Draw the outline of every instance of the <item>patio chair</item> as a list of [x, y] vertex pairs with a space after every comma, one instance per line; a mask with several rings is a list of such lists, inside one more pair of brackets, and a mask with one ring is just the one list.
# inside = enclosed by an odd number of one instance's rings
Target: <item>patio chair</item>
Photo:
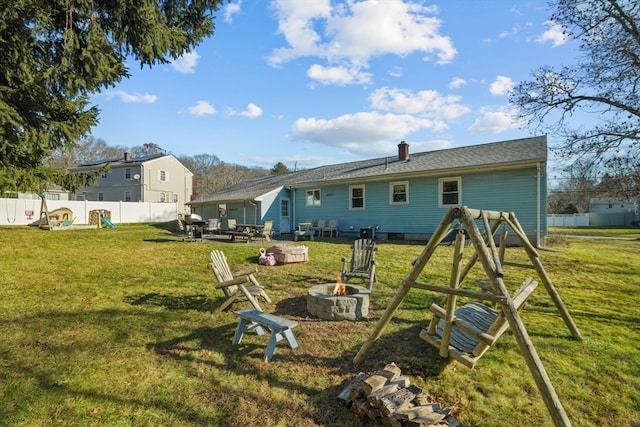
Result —
[[271, 241], [271, 235], [272, 237], [274, 231], [273, 226], [273, 222], [274, 221], [270, 220], [264, 222], [264, 227], [263, 229], [259, 231], [262, 241]]
[[231, 219], [223, 218], [220, 222], [220, 230], [222, 233], [231, 231], [235, 231], [236, 227], [236, 221], [235, 219]]
[[253, 274], [259, 270], [255, 267], [247, 270], [232, 273], [228, 265], [227, 260], [223, 252], [219, 250], [212, 250], [210, 254], [211, 262], [208, 266], [212, 271], [218, 282], [215, 289], [222, 289], [226, 299], [216, 312], [223, 311], [231, 306], [234, 302], [247, 299], [255, 309], [262, 311], [257, 299], [257, 297], [262, 297], [266, 302], [271, 303], [271, 300]]
[[324, 237], [325, 233], [329, 233], [329, 237], [334, 237], [332, 236], [338, 237], [339, 230], [338, 229], [339, 225], [339, 221], [336, 219], [331, 219], [328, 224], [323, 227], [321, 236], [322, 235]]
[[320, 218], [315, 226], [312, 225], [310, 228], [311, 230], [316, 232], [318, 236], [322, 237], [322, 234], [323, 230], [327, 224], [326, 220]]
[[375, 270], [377, 263], [375, 260], [375, 254], [377, 247], [374, 241], [370, 239], [359, 239], [354, 241], [352, 248], [352, 254], [351, 258], [343, 257], [342, 261], [341, 282], [346, 283], [351, 279], [361, 279], [367, 286], [370, 291], [375, 280]]
[[220, 220], [217, 218], [211, 218], [207, 220], [207, 223], [205, 227], [205, 230], [207, 234], [213, 234], [220, 233], [221, 226], [220, 224]]

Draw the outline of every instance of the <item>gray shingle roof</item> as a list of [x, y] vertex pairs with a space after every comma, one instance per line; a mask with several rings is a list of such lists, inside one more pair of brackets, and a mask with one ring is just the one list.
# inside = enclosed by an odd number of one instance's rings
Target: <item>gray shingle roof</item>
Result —
[[372, 159], [325, 166], [283, 174], [254, 178], [205, 196], [196, 202], [250, 200], [286, 185], [295, 187], [322, 183], [358, 181], [396, 177], [434, 174], [462, 169], [477, 169], [540, 162], [547, 162], [547, 148], [546, 135], [528, 138], [410, 154], [407, 160], [400, 160], [397, 156]]
[[123, 157], [115, 158], [102, 159], [86, 162], [76, 166], [69, 169], [70, 172], [80, 172], [89, 170], [93, 170], [108, 164], [113, 168], [120, 166], [124, 166], [134, 164], [138, 164], [146, 162], [160, 157], [169, 156], [166, 154], [154, 154], [131, 158], [128, 162]]

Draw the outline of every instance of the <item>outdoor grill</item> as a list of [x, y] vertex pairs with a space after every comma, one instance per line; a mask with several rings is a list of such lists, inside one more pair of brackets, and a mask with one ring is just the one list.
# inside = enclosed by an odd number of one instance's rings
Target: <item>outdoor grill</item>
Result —
[[206, 223], [203, 221], [201, 216], [196, 214], [190, 213], [192, 214], [185, 214], [184, 217], [180, 221], [183, 223], [185, 235], [185, 239], [193, 240], [202, 238], [202, 232], [203, 228]]

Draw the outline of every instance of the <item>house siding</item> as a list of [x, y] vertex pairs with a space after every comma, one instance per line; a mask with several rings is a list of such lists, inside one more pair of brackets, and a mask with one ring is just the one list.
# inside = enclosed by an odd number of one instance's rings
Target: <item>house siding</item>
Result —
[[[544, 198], [546, 191], [544, 168], [540, 171], [540, 189], [537, 188], [538, 170], [535, 165], [524, 169], [468, 173], [448, 173], [441, 176], [421, 177], [405, 179], [409, 184], [408, 204], [390, 204], [389, 184], [400, 180], [396, 178], [387, 181], [357, 182], [341, 185], [316, 186], [298, 190], [296, 197], [296, 217], [298, 222], [312, 217], [315, 221], [319, 219], [338, 219], [342, 233], [358, 232], [360, 228], [371, 227], [378, 227], [377, 234], [402, 233], [408, 238], [426, 238], [434, 231], [447, 211], [449, 207], [439, 207], [439, 179], [449, 177], [461, 177], [461, 204], [474, 209], [479, 209], [514, 212], [528, 235], [534, 236], [538, 225], [536, 221], [538, 209], [545, 209]], [[365, 189], [365, 208], [361, 210], [349, 209], [349, 187], [355, 185], [363, 185]], [[306, 206], [304, 194], [306, 189], [319, 188], [321, 192], [321, 206]], [[540, 225], [542, 233], [546, 235], [546, 222]], [[541, 200], [536, 200], [539, 193]]]
[[[403, 238], [409, 240], [421, 240], [429, 237], [442, 220], [449, 207], [440, 205], [441, 178], [455, 178], [461, 185], [459, 204], [475, 209], [514, 212], [532, 242], [541, 244], [546, 234], [546, 172], [547, 146], [546, 135], [528, 138], [418, 153], [405, 157], [401, 155], [328, 165], [281, 175], [251, 179], [210, 195], [192, 206], [221, 203], [230, 203], [243, 199], [262, 202], [262, 219], [277, 219], [282, 198], [290, 200], [290, 225], [307, 220], [338, 220], [340, 233], [350, 237], [357, 236], [361, 228], [375, 227], [377, 238]], [[408, 183], [408, 203], [391, 204], [390, 199], [390, 184], [395, 182]], [[364, 186], [363, 209], [350, 209], [350, 192], [354, 186]], [[307, 206], [305, 197], [308, 190], [319, 190], [321, 203]], [[270, 205], [266, 195], [281, 190], [279, 197], [273, 199]]]
[[257, 222], [258, 218], [258, 213], [257, 204], [252, 204], [248, 201], [242, 201], [238, 202], [227, 203], [226, 208], [226, 217], [229, 219], [235, 219], [237, 223], [253, 223]]

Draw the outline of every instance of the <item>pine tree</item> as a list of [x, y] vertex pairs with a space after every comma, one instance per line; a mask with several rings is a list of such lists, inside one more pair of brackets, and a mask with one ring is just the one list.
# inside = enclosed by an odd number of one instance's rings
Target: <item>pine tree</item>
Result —
[[225, 0], [167, 0], [132, 2], [124, 0], [0, 0], [0, 191], [42, 191], [54, 183], [73, 191], [103, 172], [98, 170], [91, 174], [71, 175], [62, 169], [44, 162], [56, 149], [72, 148], [77, 141], [86, 136], [99, 119], [99, 109], [89, 103], [90, 95], [112, 86], [130, 75], [125, 63], [127, 58], [135, 58], [143, 67], [170, 62], [188, 51], [214, 32], [213, 15]]

